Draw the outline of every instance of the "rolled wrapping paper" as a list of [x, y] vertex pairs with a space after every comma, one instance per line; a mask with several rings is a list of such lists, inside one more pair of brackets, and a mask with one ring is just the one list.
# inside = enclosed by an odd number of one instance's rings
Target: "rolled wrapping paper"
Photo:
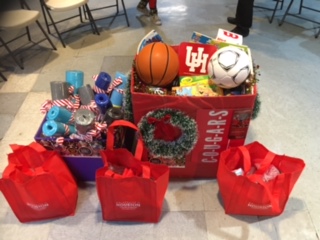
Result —
[[47, 120], [53, 120], [57, 122], [66, 123], [70, 122], [72, 119], [72, 112], [71, 112], [66, 109], [62, 107], [57, 106], [53, 106], [49, 111], [46, 116]]
[[66, 71], [66, 82], [73, 86], [74, 88], [74, 93], [76, 94], [78, 93], [78, 89], [83, 86], [84, 82], [84, 73], [83, 71], [75, 70], [70, 70]]
[[94, 128], [95, 124], [95, 114], [91, 111], [87, 109], [80, 109], [76, 111], [74, 116], [75, 124], [76, 129], [79, 134], [86, 134], [87, 132], [88, 131]]
[[121, 107], [122, 105], [124, 92], [128, 82], [128, 77], [125, 75], [119, 72], [116, 72], [114, 81], [119, 81], [119, 79], [122, 83], [116, 86], [112, 91], [111, 96], [110, 98], [113, 106], [116, 107]]
[[78, 90], [79, 95], [81, 104], [83, 105], [87, 105], [91, 103], [92, 100], [94, 100], [94, 93], [90, 85], [91, 84], [87, 84], [87, 85], [80, 87]]
[[112, 107], [108, 109], [107, 108], [106, 114], [105, 112], [104, 121], [108, 124], [106, 125], [110, 125], [113, 121], [122, 119], [124, 118], [124, 114], [123, 112], [120, 108], [116, 107]]
[[51, 92], [51, 96], [52, 100], [68, 99], [66, 98], [68, 98], [70, 94], [69, 93], [69, 84], [67, 82], [57, 81], [51, 81], [50, 84]]
[[50, 137], [53, 136], [66, 136], [76, 132], [76, 130], [74, 126], [68, 125], [63, 123], [57, 122], [53, 120], [48, 120], [43, 124], [42, 129], [43, 135]]
[[95, 101], [101, 113], [101, 114], [105, 114], [108, 108], [112, 107], [112, 103], [111, 103], [110, 99], [107, 94], [103, 93], [99, 93], [95, 95]]
[[[108, 73], [104, 72], [100, 72], [95, 82], [95, 92], [98, 93], [106, 92], [111, 82], [111, 77]], [[102, 90], [104, 91], [101, 91]]]

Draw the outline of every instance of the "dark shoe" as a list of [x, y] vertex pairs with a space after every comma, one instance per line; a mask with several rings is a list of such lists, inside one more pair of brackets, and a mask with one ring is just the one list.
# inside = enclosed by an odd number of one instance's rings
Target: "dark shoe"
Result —
[[236, 18], [232, 17], [228, 17], [227, 20], [228, 23], [236, 25], [237, 23], [237, 22]]
[[244, 37], [247, 37], [248, 36], [250, 31], [249, 28], [247, 28], [238, 26], [236, 27], [235, 28], [231, 30], [231, 32], [241, 35]]

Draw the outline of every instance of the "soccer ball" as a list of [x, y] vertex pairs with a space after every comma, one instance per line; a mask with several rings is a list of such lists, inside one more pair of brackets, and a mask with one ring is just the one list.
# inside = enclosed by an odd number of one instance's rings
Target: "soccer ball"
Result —
[[212, 56], [209, 60], [207, 67], [209, 77], [212, 79], [215, 84], [222, 88], [227, 88], [225, 89], [234, 88], [238, 86], [248, 78], [251, 70], [251, 63], [250, 58], [246, 52], [237, 47], [232, 46], [228, 46], [218, 49]]

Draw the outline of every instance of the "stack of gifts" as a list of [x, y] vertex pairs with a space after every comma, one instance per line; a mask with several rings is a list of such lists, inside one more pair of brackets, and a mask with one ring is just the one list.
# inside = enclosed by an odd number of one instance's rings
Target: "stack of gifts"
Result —
[[48, 149], [53, 149], [59, 152], [63, 156], [100, 156], [100, 150], [105, 149], [107, 126], [115, 120], [123, 119], [123, 113], [121, 108], [123, 97], [123, 89], [127, 83], [127, 76], [117, 71], [114, 80], [107, 72], [101, 72], [97, 75], [93, 77], [94, 83], [93, 87], [89, 84], [84, 85], [84, 72], [77, 70], [71, 70], [66, 72], [66, 81], [56, 81], [50, 82], [51, 93], [52, 99], [44, 102], [41, 107], [41, 112], [46, 114], [44, 121], [36, 136], [36, 140]]
[[249, 46], [242, 45], [242, 37], [224, 30], [219, 29], [216, 39], [197, 32], [193, 32], [189, 41], [182, 42], [178, 45], [170, 45], [165, 43], [156, 31], [152, 31], [143, 38], [138, 47], [132, 70], [130, 82], [134, 123], [138, 125], [147, 149], [149, 161], [169, 165], [171, 176], [192, 178], [203, 177], [216, 177], [219, 156], [222, 151], [230, 147], [240, 146], [244, 144], [250, 121], [253, 117], [257, 98], [257, 80], [256, 67], [253, 63]]
[[[79, 180], [96, 181], [96, 187], [101, 207], [103, 220], [114, 221], [158, 222], [161, 218], [162, 208], [170, 177], [187, 178], [217, 178], [219, 188], [226, 214], [274, 216], [282, 213], [294, 186], [305, 166], [304, 160], [273, 153], [258, 142], [244, 145], [250, 121], [256, 113], [257, 99], [257, 68], [253, 63], [249, 47], [242, 45], [242, 36], [220, 29], [215, 39], [197, 32], [193, 33], [189, 42], [183, 42], [173, 47], [164, 43], [160, 35], [154, 30], [147, 34], [139, 44], [130, 76], [117, 72], [114, 79], [104, 71], [93, 77], [94, 85], [84, 84], [84, 72], [76, 70], [67, 71], [65, 81], [54, 81], [50, 83], [52, 99], [44, 102], [41, 109], [45, 117], [35, 137], [38, 143], [27, 146], [11, 145], [15, 154], [9, 155], [9, 164], [0, 180], [0, 188], [21, 222], [40, 220], [73, 215], [75, 210], [77, 197], [77, 186], [69, 171]], [[54, 207], [58, 195], [53, 191], [66, 188], [65, 179], [69, 179], [69, 191], [61, 195], [58, 199], [73, 199], [72, 204], [65, 206], [67, 201], [61, 201], [61, 205]], [[62, 184], [56, 189], [57, 184], [49, 184], [55, 188], [49, 191], [37, 191], [47, 188], [49, 180], [43, 181], [44, 171], [49, 172]], [[34, 196], [40, 196], [53, 204], [44, 205]], [[25, 190], [29, 185], [31, 178], [35, 181], [31, 191]], [[132, 121], [122, 120], [125, 114], [129, 117], [132, 112]], [[12, 195], [13, 183], [19, 183], [14, 186], [18, 194]], [[43, 208], [42, 214], [35, 213], [39, 206]], [[20, 193], [24, 198], [16, 198]]]

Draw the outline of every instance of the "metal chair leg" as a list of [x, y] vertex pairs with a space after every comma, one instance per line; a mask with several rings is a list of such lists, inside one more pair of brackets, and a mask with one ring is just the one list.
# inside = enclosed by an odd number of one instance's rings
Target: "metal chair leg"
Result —
[[29, 41], [32, 41], [30, 31], [28, 26], [27, 25], [26, 30], [27, 36]]
[[[86, 5], [82, 6], [83, 14], [85, 19], [88, 20], [89, 20], [90, 25], [92, 33], [95, 34], [96, 34], [96, 30], [94, 25], [87, 13], [86, 6], [84, 6]], [[84, 18], [82, 16], [82, 11], [79, 11], [79, 14], [81, 14], [80, 18]], [[98, 34], [99, 36], [99, 33]]]
[[270, 25], [272, 23], [277, 9], [278, 9], [279, 2], [281, 2], [280, 10], [281, 8], [282, 10], [283, 4], [283, 0], [277, 0], [276, 3], [275, 7], [272, 14], [271, 19], [269, 21]]
[[[80, 7], [78, 8], [80, 21], [81, 23], [85, 23], [84, 22], [82, 14], [82, 10], [81, 9], [83, 8]], [[85, 16], [85, 12], [84, 10], [84, 14]]]
[[128, 28], [130, 25], [127, 14], [126, 8], [124, 2], [124, 0], [121, 0], [124, 13], [126, 20]]
[[7, 81], [7, 78], [2, 74], [4, 73], [0, 72], [0, 77], [5, 81]]
[[[269, 20], [270, 25], [273, 21], [275, 16], [276, 11], [278, 10], [279, 2], [280, 4], [281, 2], [280, 7], [279, 9], [282, 10], [283, 6], [283, 4], [284, 0], [272, 0], [276, 2], [275, 7], [273, 8], [261, 6], [254, 5], [256, 6], [253, 7], [262, 9], [272, 11], [272, 15], [270, 19]], [[120, 0], [122, 1], [124, 0]], [[126, 16], [127, 18], [127, 15]]]
[[318, 33], [315, 34], [315, 38], [318, 38], [320, 34], [320, 27], [318, 30]]
[[42, 9], [42, 13], [44, 17], [45, 23], [47, 30], [47, 31], [50, 35], [51, 33], [48, 20], [47, 17], [46, 9], [44, 8], [46, 8], [42, 2], [43, 1], [40, 1], [41, 9]]
[[23, 64], [19, 61], [10, 49], [4, 40], [0, 37], [0, 41], [3, 46], [5, 47], [9, 54], [16, 63], [21, 69], [25, 69], [24, 68]]
[[285, 12], [285, 13], [282, 18], [280, 22], [279, 21], [279, 25], [280, 27], [283, 23], [292, 5], [294, 0], [291, 0]]
[[82, 8], [84, 15], [84, 17], [87, 21], [88, 19], [86, 12], [85, 6], [82, 6]]
[[303, 4], [303, 0], [300, 0], [299, 10], [299, 14], [303, 13], [302, 12]]
[[50, 12], [50, 8], [49, 10], [45, 5], [44, 7], [48, 16], [49, 17], [53, 27], [54, 27], [55, 30], [58, 36], [58, 37], [64, 48], [66, 48], [66, 44], [65, 44], [61, 35], [56, 25], [55, 21], [54, 21]]
[[96, 25], [95, 21], [89, 8], [87, 4], [85, 4], [86, 11], [91, 25], [93, 31], [94, 31], [98, 34], [96, 35], [100, 35], [99, 31]]
[[45, 31], [41, 25], [39, 21], [36, 21], [37, 24], [40, 29], [50, 44], [53, 50], [57, 50], [55, 46], [49, 36]]

